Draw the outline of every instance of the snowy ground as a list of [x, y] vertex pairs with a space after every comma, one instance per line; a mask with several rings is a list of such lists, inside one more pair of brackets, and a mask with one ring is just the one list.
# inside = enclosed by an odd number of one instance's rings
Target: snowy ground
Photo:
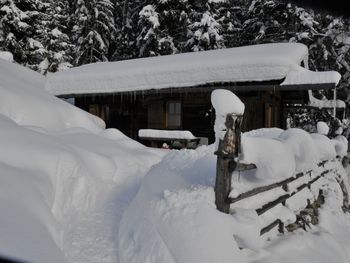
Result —
[[[215, 177], [215, 165], [214, 146], [203, 146], [195, 150], [170, 151], [147, 148], [125, 136], [115, 129], [104, 129], [104, 124], [98, 119], [48, 94], [43, 90], [44, 80], [40, 75], [13, 64], [0, 60], [0, 211], [0, 254], [30, 262], [52, 262], [161, 263], [184, 262], [188, 263], [237, 262], [247, 263], [314, 262], [350, 262], [350, 216], [341, 212], [342, 194], [333, 177], [323, 179], [322, 184], [326, 191], [326, 202], [322, 210], [320, 225], [312, 227], [307, 233], [302, 230], [282, 236], [274, 235], [268, 241], [259, 237], [260, 226], [255, 210], [240, 208], [232, 215], [222, 214], [215, 209], [213, 188]], [[245, 158], [247, 162], [261, 158], [263, 152], [249, 151], [254, 143], [274, 143], [274, 150], [282, 149], [292, 159], [286, 164], [288, 168], [281, 176], [288, 177], [293, 170], [302, 170], [322, 159], [330, 158], [343, 151], [341, 140], [331, 141], [316, 135], [312, 137], [300, 131], [272, 129], [255, 131], [245, 135], [243, 142], [246, 147]], [[271, 167], [271, 158], [259, 163], [260, 172], [250, 176], [256, 179], [252, 185], [241, 180], [237, 190], [243, 191], [261, 182], [262, 171], [269, 171], [269, 179], [275, 179], [281, 171], [281, 166]], [[339, 164], [335, 164], [339, 173], [346, 179], [347, 175]], [[303, 158], [311, 151], [315, 153], [308, 159]]]

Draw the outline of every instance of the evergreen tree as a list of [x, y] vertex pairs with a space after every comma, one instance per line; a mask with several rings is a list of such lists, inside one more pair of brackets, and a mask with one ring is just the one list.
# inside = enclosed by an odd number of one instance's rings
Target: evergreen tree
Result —
[[67, 1], [63, 0], [55, 1], [47, 0], [46, 5], [45, 16], [42, 22], [42, 30], [40, 36], [45, 47], [45, 59], [40, 63], [39, 67], [39, 71], [45, 75], [48, 71], [53, 72], [67, 68], [72, 66], [70, 62], [72, 58], [71, 56], [72, 46], [70, 39], [66, 32], [68, 31], [69, 26], [69, 6]]
[[74, 62], [75, 65], [79, 65], [101, 61], [107, 61], [109, 52], [110, 41], [114, 39], [115, 35], [115, 27], [113, 15], [113, 9], [114, 7], [109, 0], [77, 0], [74, 5], [74, 17], [73, 21], [74, 25], [73, 30], [73, 41], [75, 45], [75, 52], [76, 56]]
[[214, 12], [212, 12], [211, 7], [209, 1], [205, 0], [198, 0], [193, 2], [190, 11], [188, 15], [189, 19], [188, 32], [188, 39], [186, 45], [187, 51], [199, 51], [211, 49], [224, 48], [224, 43], [223, 38], [221, 34], [221, 25], [216, 21]]
[[136, 45], [139, 50], [138, 57], [153, 56], [158, 55], [158, 43], [159, 39], [158, 34], [158, 29], [160, 25], [159, 21], [158, 14], [155, 10], [155, 7], [152, 5], [148, 5], [143, 7], [139, 14], [139, 18], [138, 25], [140, 32], [136, 40]]
[[1, 7], [0, 10], [0, 45], [2, 49], [12, 52], [16, 61], [34, 69], [37, 69], [38, 64], [42, 61], [45, 52], [44, 47], [38, 39], [38, 26], [43, 13], [42, 12], [43, 5], [40, 1], [8, 0], [0, 0]]

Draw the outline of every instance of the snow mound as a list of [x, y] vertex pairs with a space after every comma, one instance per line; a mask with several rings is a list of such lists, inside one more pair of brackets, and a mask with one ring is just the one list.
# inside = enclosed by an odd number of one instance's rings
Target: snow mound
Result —
[[5, 51], [0, 51], [0, 59], [2, 59], [9, 62], [14, 62], [13, 55], [11, 52]]
[[317, 133], [324, 135], [328, 135], [329, 131], [329, 127], [328, 126], [325, 122], [320, 121], [318, 122], [317, 123]]
[[[75, 243], [68, 245], [66, 240], [70, 232], [72, 221], [80, 222], [76, 215], [93, 210], [109, 191], [114, 187], [118, 188], [142, 177], [150, 167], [159, 161], [165, 153], [150, 149], [132, 140], [116, 129], [103, 130], [99, 119], [47, 93], [43, 88], [43, 78], [35, 72], [5, 61], [0, 61], [0, 146], [0, 168], [1, 172], [0, 183], [0, 254], [30, 262], [68, 262], [66, 256], [74, 249]], [[124, 204], [127, 198], [118, 201]]]
[[287, 130], [280, 134], [279, 139], [287, 145], [291, 149], [294, 154], [296, 167], [296, 172], [308, 171], [315, 167], [318, 163], [320, 159], [319, 154], [314, 142], [309, 133], [303, 130], [295, 128], [292, 128]]
[[311, 138], [312, 138], [316, 147], [317, 151], [319, 155], [319, 161], [331, 160], [335, 158], [337, 154], [336, 153], [335, 147], [331, 140], [327, 137], [323, 135], [319, 134], [311, 134]]
[[294, 158], [294, 154], [284, 143], [274, 139], [264, 138], [260, 137], [256, 137], [242, 136], [242, 154], [240, 162], [248, 164], [252, 163], [257, 166], [257, 170], [255, 174], [254, 173], [255, 180], [260, 180], [266, 183], [270, 181], [275, 181], [277, 177], [277, 179], [281, 179], [291, 177], [295, 171], [296, 166], [296, 162]]
[[153, 262], [187, 262], [191, 263], [232, 262], [233, 258], [239, 262], [245, 262], [244, 258], [240, 255], [238, 246], [232, 236], [236, 236], [243, 243], [255, 248], [259, 246], [258, 242], [259, 230], [256, 224], [251, 222], [256, 222], [257, 215], [254, 211], [237, 213], [234, 217], [221, 213], [216, 209], [214, 201], [214, 192], [212, 186], [215, 179], [215, 157], [212, 153], [214, 148], [202, 146], [195, 151], [184, 150], [172, 152], [165, 157], [163, 161], [151, 169], [144, 179], [139, 192], [124, 214], [120, 227], [119, 237], [120, 243], [119, 249], [121, 262], [130, 263]]
[[211, 102], [217, 114], [219, 114], [225, 116], [229, 114], [243, 115], [245, 107], [243, 103], [235, 94], [228, 90], [220, 89], [215, 89], [211, 94]]
[[337, 135], [332, 141], [334, 145], [337, 156], [342, 156], [342, 157], [347, 155], [348, 147], [348, 141], [345, 137], [341, 135]]
[[14, 63], [10, 63], [0, 59], [0, 113], [13, 120], [20, 125], [25, 126], [35, 126], [51, 132], [56, 131], [60, 131], [66, 128], [75, 127], [83, 128], [96, 133], [100, 132], [105, 125], [102, 120], [67, 103], [51, 95], [44, 90], [45, 78], [39, 74]]

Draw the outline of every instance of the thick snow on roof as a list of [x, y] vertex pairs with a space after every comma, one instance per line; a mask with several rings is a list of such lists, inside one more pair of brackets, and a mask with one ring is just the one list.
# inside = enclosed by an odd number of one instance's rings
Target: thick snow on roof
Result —
[[338, 100], [319, 99], [315, 98], [312, 94], [310, 95], [309, 93], [309, 106], [320, 108], [335, 108], [333, 107], [340, 108], [346, 108], [346, 105], [344, 101], [342, 100], [336, 99]]
[[311, 71], [307, 69], [300, 66], [299, 66], [289, 72], [288, 73], [285, 79], [281, 85], [288, 85], [309, 84], [318, 84], [333, 83], [338, 84], [341, 78], [341, 76], [338, 72], [334, 71], [317, 72]]
[[207, 51], [129, 60], [114, 62], [105, 62], [85, 65], [49, 75], [47, 80], [46, 89], [56, 95], [118, 92], [183, 87], [188, 87], [213, 83], [278, 80], [284, 79], [292, 69], [298, 67], [308, 54], [308, 50], [305, 45], [298, 43], [275, 43]]

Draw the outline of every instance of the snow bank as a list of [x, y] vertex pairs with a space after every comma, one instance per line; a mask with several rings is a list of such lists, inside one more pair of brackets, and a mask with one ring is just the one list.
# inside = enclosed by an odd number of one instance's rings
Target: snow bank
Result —
[[[237, 202], [231, 206], [232, 215], [222, 214], [215, 209], [213, 188], [215, 179], [216, 156], [212, 154], [214, 145], [207, 147], [203, 146], [194, 151], [188, 150], [172, 151], [158, 164], [152, 168], [143, 180], [140, 190], [123, 215], [119, 230], [119, 255], [122, 263], [160, 262], [232, 262], [233, 258], [236, 262], [264, 262], [277, 263], [284, 259], [284, 255], [289, 255], [291, 263], [297, 259], [301, 262], [308, 262], [314, 257], [318, 259], [321, 253], [320, 262], [328, 262], [330, 257], [323, 257], [323, 246], [327, 246], [327, 253], [335, 253], [334, 257], [341, 262], [348, 262], [345, 250], [331, 245], [335, 238], [321, 230], [316, 233], [308, 233], [302, 236], [298, 234], [291, 234], [286, 237], [273, 237], [277, 242], [265, 242], [266, 236], [260, 237], [260, 229], [272, 222], [278, 217], [287, 224], [296, 221], [295, 213], [307, 205], [307, 198], [314, 199], [314, 193], [306, 189], [288, 201], [287, 207], [279, 206], [261, 216], [257, 216], [255, 210], [286, 193], [282, 188]], [[298, 129], [290, 129], [286, 131], [279, 129], [262, 129], [242, 134], [243, 152], [240, 161], [257, 164], [257, 169], [233, 174], [232, 197], [255, 187], [277, 182], [294, 175], [298, 171], [305, 171], [316, 168], [318, 161], [335, 158], [335, 149], [332, 142], [326, 136], [318, 134], [310, 134]], [[333, 173], [329, 179], [324, 179], [320, 185], [326, 194], [329, 184], [336, 184]], [[290, 247], [299, 249], [303, 257], [298, 254], [294, 256]], [[304, 182], [297, 181], [295, 188]], [[341, 204], [337, 209], [341, 212]], [[339, 191], [334, 194], [339, 197]], [[245, 248], [241, 251], [238, 247]]]
[[338, 155], [343, 156], [347, 150], [347, 142], [342, 138], [331, 140], [326, 136], [319, 134], [310, 134], [300, 129], [289, 129], [285, 131], [278, 128], [267, 128], [250, 131], [242, 134], [242, 153], [238, 161], [247, 164], [255, 164], [257, 169], [237, 173], [233, 175], [234, 180], [232, 190], [229, 196], [235, 197], [242, 193], [257, 187], [271, 184], [293, 176], [299, 172], [305, 172], [317, 168], [317, 164], [322, 161], [334, 159]]
[[[254, 175], [255, 179], [263, 182], [267, 184], [271, 181], [273, 182], [280, 179], [287, 178], [293, 176], [296, 167], [296, 163], [293, 152], [288, 148], [286, 147], [284, 143], [274, 139], [256, 137], [242, 136], [242, 154], [240, 162], [248, 164], [252, 163], [256, 165], [257, 167], [256, 173]], [[248, 178], [244, 178], [248, 180], [253, 180], [252, 178]]]
[[4, 163], [0, 162], [0, 169], [1, 173], [0, 184], [0, 208], [1, 212], [0, 217], [0, 255], [28, 262], [51, 262], [60, 263], [65, 262], [65, 257], [53, 238], [59, 236], [58, 225], [50, 211], [48, 206], [51, 202], [53, 188], [46, 178], [39, 173], [8, 165]]
[[196, 86], [211, 83], [280, 80], [286, 77], [289, 71], [298, 66], [308, 54], [308, 50], [305, 45], [298, 43], [273, 43], [259, 45], [180, 54], [136, 59], [114, 62], [89, 64], [48, 75], [47, 90], [56, 95], [69, 94], [81, 94], [136, 91], [141, 90], [186, 87]]
[[13, 55], [11, 52], [5, 51], [0, 51], [0, 59], [2, 59], [9, 62], [14, 62]]
[[66, 245], [66, 237], [73, 221], [79, 222], [80, 218], [74, 218], [79, 214], [89, 211], [98, 205], [105, 193], [119, 186], [143, 176], [151, 166], [160, 160], [164, 153], [147, 148], [125, 136], [120, 131], [113, 129], [104, 130], [98, 124], [99, 120], [75, 107], [48, 94], [43, 88], [43, 78], [36, 73], [14, 64], [0, 61], [0, 146], [0, 168], [1, 172], [0, 183], [0, 254], [14, 257], [27, 262], [67, 262], [66, 256], [75, 244]]
[[45, 78], [39, 74], [14, 63], [10, 63], [0, 59], [0, 113], [15, 121], [17, 123], [24, 126], [33, 126], [41, 128], [48, 131], [58, 131], [72, 127], [80, 127], [96, 133], [100, 132], [105, 125], [102, 120], [71, 105], [51, 95], [44, 90]]
[[287, 145], [291, 149], [294, 154], [296, 167], [296, 172], [307, 171], [313, 169], [318, 163], [320, 159], [319, 154], [315, 145], [309, 133], [300, 129], [292, 128], [287, 130], [280, 134], [279, 139]]
[[[0, 151], [0, 162], [18, 170], [16, 177], [1, 178], [1, 184], [13, 184], [15, 190], [19, 182], [33, 181], [33, 183], [23, 184], [28, 188], [26, 192], [21, 190], [22, 196], [15, 195], [7, 196], [9, 201], [18, 205], [19, 209], [25, 205], [26, 210], [21, 212], [22, 221], [8, 221], [0, 226], [8, 231], [0, 237], [1, 243], [16, 237], [21, 238], [14, 232], [16, 227], [23, 228], [16, 223], [27, 222], [23, 225], [34, 231], [26, 231], [29, 239], [20, 239], [24, 242], [22, 247], [12, 247], [13, 243], [9, 243], [3, 249], [13, 256], [24, 255], [23, 259], [35, 262], [65, 262], [59, 257], [51, 259], [54, 255], [61, 255], [57, 252], [63, 245], [62, 236], [64, 228], [63, 223], [68, 215], [88, 210], [95, 206], [99, 196], [113, 185], [120, 185], [134, 177], [140, 177], [155, 163], [160, 159], [161, 154], [155, 154], [152, 150], [148, 150], [142, 145], [112, 131], [107, 131], [97, 135], [85, 130], [69, 130], [65, 133], [50, 135], [20, 126], [0, 114], [0, 144], [5, 151]], [[4, 220], [6, 213], [13, 213], [10, 206], [5, 204], [1, 207], [2, 211], [0, 221]], [[46, 243], [48, 254], [43, 253], [38, 254], [39, 250], [34, 246], [35, 242], [39, 244]], [[37, 192], [39, 196], [33, 201], [27, 193]], [[33, 245], [25, 243], [34, 241]], [[36, 228], [42, 232], [34, 232]], [[56, 252], [50, 255], [49, 251]], [[33, 219], [36, 225], [32, 225]], [[52, 238], [50, 242], [45, 240]], [[43, 233], [42, 237], [39, 233]]]
[[333, 144], [332, 140], [325, 136], [320, 134], [311, 134], [311, 138], [313, 139], [315, 147], [316, 147], [318, 153], [319, 159], [319, 161], [331, 160], [335, 158], [337, 156], [334, 144]]
[[[172, 152], [165, 157], [163, 161], [151, 169], [143, 181], [139, 192], [124, 214], [120, 227], [119, 237], [120, 243], [119, 249], [121, 262], [129, 263], [144, 262], [186, 262], [191, 263], [232, 262], [232, 258], [239, 262], [245, 262], [236, 242], [243, 243], [252, 248], [259, 248], [259, 229], [256, 224], [257, 216], [254, 210], [238, 211], [233, 217], [219, 212], [215, 207], [214, 198], [214, 192], [212, 186], [215, 179], [215, 166], [216, 158], [212, 153], [214, 148], [202, 146], [195, 151], [185, 150]], [[233, 236], [235, 236], [238, 241], [233, 240]]]
[[342, 157], [347, 155], [348, 147], [348, 141], [344, 136], [340, 135], [339, 135], [332, 139], [332, 141], [334, 145], [337, 156], [342, 156]]
[[325, 135], [328, 135], [329, 131], [329, 127], [328, 126], [325, 122], [320, 121], [318, 122], [317, 123], [317, 133], [327, 136]]

